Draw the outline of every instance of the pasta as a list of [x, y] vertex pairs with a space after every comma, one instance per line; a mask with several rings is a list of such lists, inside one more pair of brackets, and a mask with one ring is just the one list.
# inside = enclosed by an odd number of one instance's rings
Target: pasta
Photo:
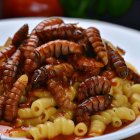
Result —
[[130, 121], [135, 120], [135, 114], [133, 110], [129, 108], [125, 107], [119, 107], [117, 108], [113, 108], [102, 112], [98, 115], [97, 113], [97, 115], [93, 115], [91, 118], [92, 122], [91, 120], [91, 126], [88, 133], [89, 136], [95, 136], [103, 134], [104, 131], [107, 125], [111, 123], [114, 127], [120, 127], [122, 125], [122, 121], [125, 120]]
[[32, 103], [31, 108], [31, 112], [32, 110], [33, 115], [38, 116], [40, 116], [43, 112], [45, 109], [46, 108], [50, 107], [51, 106], [55, 106], [55, 102], [53, 98], [51, 97], [49, 98], [42, 98], [38, 99]]
[[49, 138], [49, 139], [54, 137], [60, 134], [67, 135], [69, 135], [73, 133], [74, 131], [74, 122], [72, 120], [68, 120], [63, 117], [60, 117], [56, 119], [55, 118], [54, 122], [49, 122], [49, 121], [44, 124], [40, 124], [35, 127], [30, 129], [29, 132], [33, 137], [36, 140], [36, 139], [45, 138]]
[[3, 133], [12, 137], [24, 137], [37, 140], [42, 139], [67, 139], [68, 137], [72, 139], [90, 137], [103, 135], [111, 126], [117, 130], [129, 123], [135, 120], [138, 115], [140, 115], [140, 76], [134, 67], [124, 60], [125, 51], [121, 48], [114, 45], [110, 42], [102, 38], [99, 30], [95, 27], [83, 28], [75, 24], [66, 24], [61, 18], [48, 18], [40, 23], [29, 33], [27, 24], [23, 25], [14, 35], [13, 37], [8, 39], [3, 47], [0, 47], [0, 125], [10, 125], [12, 128]]

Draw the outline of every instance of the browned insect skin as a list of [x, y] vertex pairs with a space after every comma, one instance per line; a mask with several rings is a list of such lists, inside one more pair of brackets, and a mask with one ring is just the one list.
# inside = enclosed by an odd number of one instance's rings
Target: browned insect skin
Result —
[[128, 74], [128, 69], [124, 59], [123, 58], [118, 52], [114, 50], [106, 43], [106, 45], [109, 61], [110, 65], [111, 65], [118, 76], [122, 78], [126, 78]]
[[47, 26], [42, 30], [36, 30], [36, 32], [40, 39], [44, 42], [46, 42], [46, 40], [50, 41], [48, 40], [62, 39], [73, 40], [77, 41], [79, 39], [84, 38], [84, 36], [81, 30], [81, 28], [80, 28], [74, 24], [66, 24], [62, 23], [62, 24], [53, 25], [51, 26]]
[[0, 63], [5, 62], [8, 58], [12, 56], [12, 55], [16, 50], [15, 46], [11, 45], [9, 47], [5, 47], [1, 52], [0, 50]]
[[91, 43], [94, 50], [97, 55], [100, 59], [101, 61], [102, 59], [102, 62], [106, 65], [108, 62], [108, 58], [106, 50], [104, 46], [104, 43], [102, 41], [99, 30], [93, 27], [90, 27], [86, 29], [85, 32], [84, 32], [88, 39], [90, 43]]
[[116, 73], [112, 70], [105, 70], [107, 71], [103, 71], [100, 75], [105, 77], [109, 80], [111, 80], [116, 77]]
[[12, 46], [13, 44], [16, 48], [19, 47], [20, 44], [27, 38], [28, 32], [29, 29], [28, 24], [24, 24], [14, 35], [12, 39]]
[[12, 57], [8, 59], [4, 66], [3, 73], [3, 84], [5, 91], [10, 89], [15, 81], [17, 72], [19, 68], [19, 65], [21, 56], [21, 52], [20, 50], [16, 50], [16, 52], [11, 56]]
[[78, 91], [77, 94], [78, 103], [79, 102], [81, 102], [88, 98], [92, 96], [104, 94], [108, 94], [109, 93], [111, 88], [111, 84], [109, 80], [105, 77], [101, 76], [94, 76], [92, 77], [87, 79], [80, 84], [77, 91]]
[[5, 96], [6, 96], [5, 107], [4, 115], [4, 119], [7, 121], [13, 121], [17, 116], [18, 104], [22, 95], [23, 95], [23, 91], [24, 91], [27, 85], [28, 79], [29, 78], [25, 75], [22, 75], [13, 85], [12, 89], [7, 92]]
[[69, 96], [65, 93], [65, 89], [62, 85], [61, 82], [53, 79], [49, 80], [47, 84], [48, 86], [48, 88], [55, 100], [58, 106], [63, 107], [63, 108], [72, 110], [76, 107], [74, 103], [71, 101], [70, 100]]
[[36, 31], [40, 30], [41, 32], [46, 26], [50, 26], [63, 23], [65, 22], [60, 18], [48, 18], [46, 19], [41, 22], [32, 30], [31, 34], [36, 34]]
[[139, 84], [140, 82], [140, 75], [136, 73], [132, 70], [129, 68], [128, 69], [128, 74], [127, 79], [132, 81], [136, 84]]
[[52, 65], [57, 65], [63, 62], [62, 60], [57, 59], [54, 57], [48, 57], [50, 58], [46, 58], [46, 63]]
[[112, 96], [108, 94], [104, 94], [106, 95], [100, 95], [92, 97], [90, 97], [90, 98], [86, 100], [82, 103], [78, 105], [75, 111], [76, 122], [79, 123], [79, 122], [83, 122], [88, 126], [90, 126], [90, 116], [99, 111], [102, 111], [109, 107], [109, 104], [110, 106], [112, 100]]
[[76, 43], [70, 41], [64, 40], [54, 40], [56, 41], [51, 41], [47, 43], [42, 45], [34, 50], [34, 52], [30, 53], [29, 56], [31, 59], [27, 59], [25, 62], [24, 71], [27, 73], [32, 72], [36, 69], [43, 63], [45, 62], [46, 58], [52, 57], [56, 57], [57, 58], [61, 56], [61, 55], [76, 54], [82, 54], [83, 52], [83, 47], [80, 45]]
[[85, 75], [89, 75], [89, 77], [93, 76], [98, 75], [102, 67], [104, 67], [104, 64], [95, 60], [94, 58], [88, 58], [84, 56], [82, 56], [82, 57], [78, 59], [76, 65], [77, 69], [81, 70], [81, 71], [85, 72]]
[[4, 109], [5, 97], [4, 95], [0, 95], [0, 119], [2, 119]]
[[71, 65], [67, 63], [60, 63], [62, 64], [54, 65], [46, 65], [37, 70], [35, 70], [34, 74], [33, 74], [31, 82], [34, 88], [35, 87], [39, 85], [39, 83], [40, 83], [44, 82], [52, 78], [57, 78], [62, 79], [68, 77], [66, 78], [70, 78], [74, 72], [74, 70], [72, 66], [73, 65]]

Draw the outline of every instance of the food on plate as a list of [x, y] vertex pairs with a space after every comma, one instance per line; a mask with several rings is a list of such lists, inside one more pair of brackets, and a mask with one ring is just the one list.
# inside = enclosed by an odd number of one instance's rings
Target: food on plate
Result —
[[71, 139], [71, 140], [102, 135], [109, 131], [121, 129], [136, 119], [136, 118], [140, 113], [140, 76], [136, 71], [133, 66], [127, 63], [124, 59], [125, 51], [119, 47], [117, 47], [108, 41], [102, 38], [99, 30], [95, 27], [84, 28], [74, 23], [66, 23], [60, 18], [48, 18], [41, 22], [29, 33], [29, 28], [27, 24], [23, 25], [14, 35], [11, 39], [9, 38], [0, 52], [0, 121], [1, 127], [5, 126], [9, 126], [3, 134], [12, 137], [25, 137], [31, 139]]

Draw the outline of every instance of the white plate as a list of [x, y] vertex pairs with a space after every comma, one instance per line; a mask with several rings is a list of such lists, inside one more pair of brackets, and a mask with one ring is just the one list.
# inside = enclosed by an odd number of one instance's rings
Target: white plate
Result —
[[[139, 64], [140, 56], [140, 32], [135, 30], [124, 27], [121, 26], [108, 23], [94, 20], [88, 20], [68, 18], [63, 18], [65, 22], [72, 23], [78, 23], [82, 26], [85, 27], [94, 26], [98, 28], [100, 30], [102, 38], [104, 38], [110, 41], [114, 44], [119, 46], [125, 50], [126, 50], [125, 60], [131, 63], [140, 71], [140, 62]], [[20, 19], [14, 19], [0, 20], [0, 46], [1, 44], [2, 46], [8, 37], [13, 35], [23, 24], [28, 23], [30, 27], [30, 30], [41, 21], [45, 18], [22, 18]], [[84, 140], [101, 140], [105, 139], [112, 140], [116, 140], [126, 138], [140, 132], [140, 116], [139, 118], [128, 126], [120, 130], [113, 133], [107, 134], [105, 135], [92, 138], [88, 138]], [[7, 137], [2, 136], [0, 137], [4, 140], [6, 140], [6, 138]], [[7, 138], [7, 140], [9, 140], [9, 138]]]

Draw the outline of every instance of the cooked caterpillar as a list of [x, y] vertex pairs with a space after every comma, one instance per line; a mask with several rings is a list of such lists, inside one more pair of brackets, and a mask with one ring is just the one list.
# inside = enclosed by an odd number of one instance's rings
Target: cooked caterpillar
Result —
[[62, 61], [57, 59], [54, 57], [48, 57], [50, 58], [46, 58], [46, 63], [52, 65], [56, 65], [62, 63]]
[[62, 63], [58, 65], [46, 65], [36, 70], [35, 71], [32, 77], [32, 81], [31, 82], [33, 86], [34, 87], [38, 86], [40, 82], [41, 83], [44, 82], [49, 79], [57, 77], [63, 79], [63, 77], [69, 77], [69, 79], [72, 75], [74, 71], [73, 67], [71, 67], [73, 66], [67, 63]]
[[81, 102], [86, 99], [92, 96], [103, 94], [107, 94], [109, 93], [111, 88], [111, 84], [109, 80], [105, 77], [99, 76], [94, 76], [92, 77], [87, 79], [79, 85], [78, 90], [77, 98], [79, 102]]
[[123, 58], [118, 52], [114, 50], [106, 43], [106, 46], [109, 59], [110, 64], [113, 68], [117, 75], [122, 78], [126, 78], [128, 74], [128, 69], [124, 59]]
[[104, 94], [106, 95], [100, 95], [92, 97], [91, 97], [83, 102], [84, 103], [79, 104], [77, 108], [76, 109], [75, 113], [76, 121], [77, 123], [82, 122], [83, 122], [88, 126], [90, 126], [90, 116], [94, 114], [96, 112], [105, 110], [111, 103], [112, 99], [112, 96], [108, 94]]
[[21, 54], [20, 50], [16, 50], [16, 52], [11, 56], [12, 57], [8, 59], [4, 66], [3, 73], [3, 85], [5, 90], [9, 90], [12, 86], [15, 81], [17, 72], [18, 71], [21, 55]]
[[84, 37], [82, 31], [81, 32], [81, 28], [78, 27], [74, 24], [66, 24], [62, 23], [62, 24], [53, 25], [51, 26], [47, 26], [42, 30], [43, 29], [39, 30], [36, 30], [36, 32], [40, 39], [44, 42], [46, 42], [46, 40], [51, 41], [49, 40], [62, 39], [75, 40], [75, 41]]
[[87, 37], [90, 43], [91, 43], [94, 50], [97, 55], [102, 61], [105, 65], [108, 63], [108, 58], [107, 53], [101, 38], [100, 35], [100, 34], [99, 30], [94, 27], [90, 27], [85, 30], [85, 34]]
[[7, 92], [5, 96], [6, 96], [5, 107], [4, 118], [6, 121], [10, 121], [14, 120], [17, 116], [18, 104], [22, 95], [23, 95], [23, 91], [24, 91], [26, 87], [28, 82], [28, 78], [27, 75], [24, 75], [20, 76], [18, 80], [13, 84], [13, 88], [9, 91]]
[[27, 38], [28, 32], [29, 29], [28, 24], [26, 24], [22, 26], [14, 35], [12, 39], [12, 46], [13, 44], [16, 48], [17, 47]]
[[5, 47], [1, 52], [0, 50], [0, 63], [5, 62], [8, 58], [12, 56], [12, 55], [16, 50], [15, 46], [11, 45], [9, 47]]
[[135, 84], [140, 83], [140, 75], [136, 73], [132, 70], [129, 68], [128, 69], [128, 74], [127, 79], [133, 81]]
[[109, 80], [111, 80], [116, 77], [116, 75], [114, 71], [112, 70], [105, 70], [107, 71], [103, 71], [100, 75], [105, 77]]
[[65, 89], [60, 82], [52, 79], [48, 81], [48, 88], [55, 100], [58, 105], [58, 106], [62, 107], [66, 109], [74, 109], [75, 108], [75, 104], [71, 101], [69, 96], [66, 94]]
[[30, 53], [30, 58], [32, 59], [27, 59], [25, 62], [25, 64], [24, 69], [26, 73], [31, 72], [38, 68], [40, 64], [42, 64], [48, 56], [49, 57], [54, 57], [52, 56], [59, 57], [61, 55], [66, 55], [75, 53], [78, 54], [83, 52], [83, 47], [76, 43], [64, 40], [57, 40], [53, 41], [50, 41], [50, 42], [43, 45], [42, 45], [34, 50], [34, 52]]
[[51, 26], [63, 23], [64, 21], [62, 19], [58, 18], [48, 18], [42, 21], [32, 30], [31, 34], [36, 34], [36, 31], [40, 30], [41, 31], [47, 26]]

